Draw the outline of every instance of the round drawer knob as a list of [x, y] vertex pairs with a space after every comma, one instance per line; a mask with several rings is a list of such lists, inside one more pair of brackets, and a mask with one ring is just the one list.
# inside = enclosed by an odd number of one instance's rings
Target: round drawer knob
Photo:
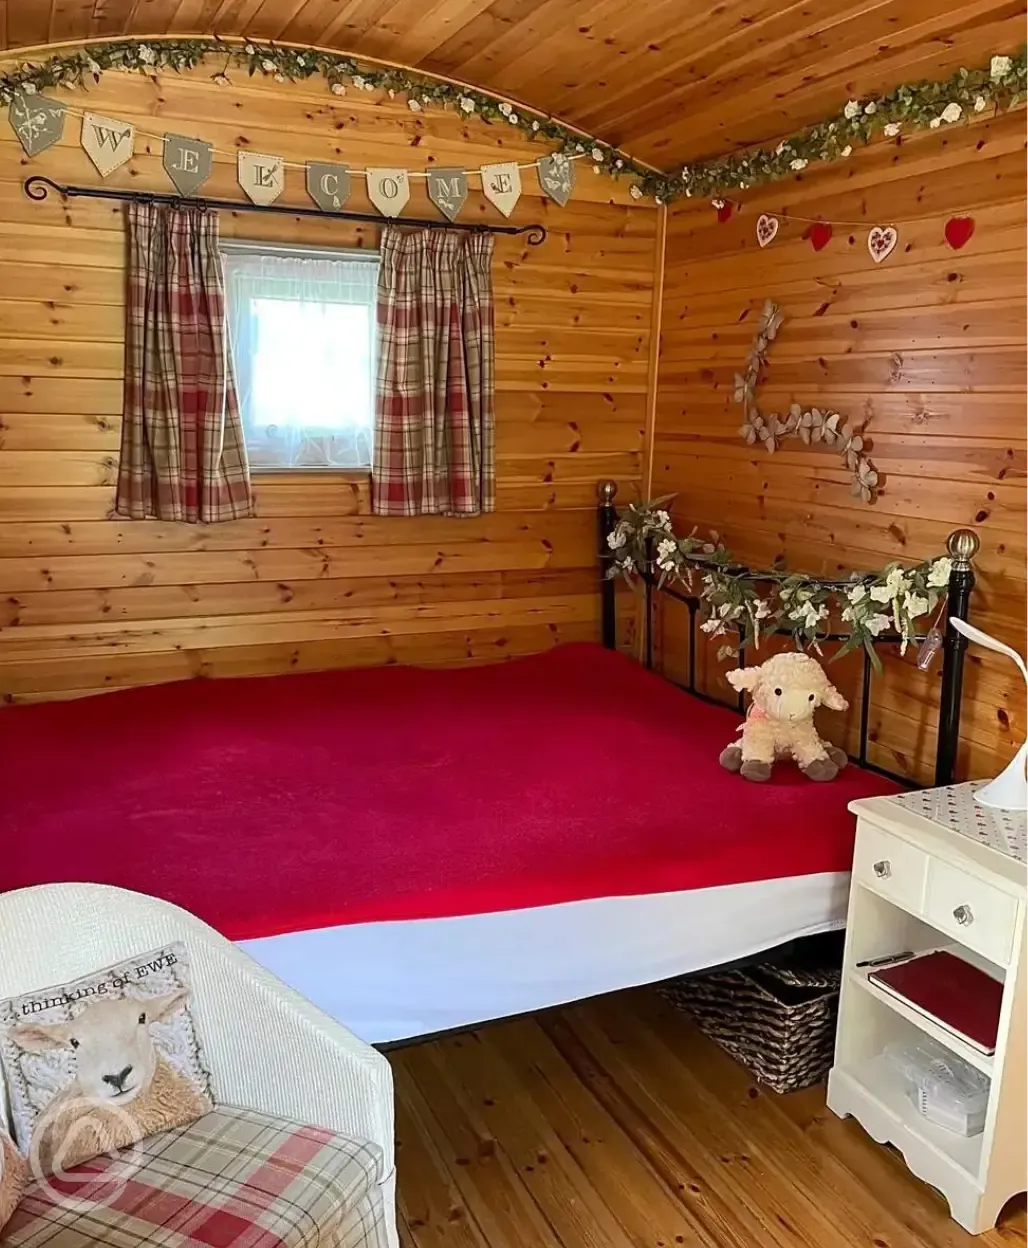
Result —
[[873, 868], [875, 876], [880, 879], [884, 879], [890, 877], [892, 873], [891, 868], [891, 863], [887, 860], [881, 860], [873, 864]]
[[954, 909], [953, 913], [954, 917], [960, 925], [966, 926], [972, 923], [974, 917], [969, 905], [963, 904]]

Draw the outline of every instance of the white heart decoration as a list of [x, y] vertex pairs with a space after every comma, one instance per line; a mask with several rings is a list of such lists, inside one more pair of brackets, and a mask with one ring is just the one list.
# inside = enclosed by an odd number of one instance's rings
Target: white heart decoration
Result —
[[898, 243], [898, 231], [893, 227], [881, 227], [875, 226], [870, 231], [867, 241], [868, 250], [875, 263], [880, 263], [890, 255]]
[[775, 237], [779, 227], [779, 222], [776, 217], [761, 213], [757, 221], [756, 229], [759, 246], [764, 249]]

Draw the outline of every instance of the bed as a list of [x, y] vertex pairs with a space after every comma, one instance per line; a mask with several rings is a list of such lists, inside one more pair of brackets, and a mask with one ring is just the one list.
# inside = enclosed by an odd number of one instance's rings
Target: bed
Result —
[[505, 664], [449, 670], [395, 667], [169, 684], [9, 709], [0, 714], [1, 889], [58, 881], [97, 881], [160, 896], [201, 917], [367, 1041], [384, 1042], [433, 1033], [727, 962], [843, 923], [853, 840], [850, 800], [896, 790], [896, 782], [855, 765], [830, 784], [817, 786], [783, 765], [768, 785], [752, 786], [718, 767], [718, 752], [737, 734], [739, 711], [694, 697], [602, 644], [576, 644]]

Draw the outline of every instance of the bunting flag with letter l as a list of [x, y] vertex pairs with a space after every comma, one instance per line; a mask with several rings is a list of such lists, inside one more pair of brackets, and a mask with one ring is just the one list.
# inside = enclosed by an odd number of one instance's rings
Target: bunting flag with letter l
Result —
[[284, 161], [282, 157], [239, 150], [237, 159], [238, 165], [238, 179], [242, 188], [253, 203], [260, 205], [269, 205], [279, 198], [284, 188]]
[[481, 166], [481, 174], [484, 194], [506, 217], [510, 217], [519, 200], [521, 193], [520, 169], [516, 161]]
[[128, 161], [133, 156], [135, 129], [132, 124], [92, 113], [85, 112], [82, 120], [81, 145], [101, 175], [105, 177]]

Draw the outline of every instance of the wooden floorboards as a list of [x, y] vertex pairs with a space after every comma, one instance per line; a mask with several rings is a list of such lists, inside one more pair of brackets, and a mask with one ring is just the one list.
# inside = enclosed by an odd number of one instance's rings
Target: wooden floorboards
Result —
[[826, 1109], [823, 1088], [783, 1097], [757, 1087], [746, 1073], [651, 989], [641, 989], [398, 1049], [389, 1054], [396, 1080], [400, 1227], [402, 1248], [815, 1248], [995, 1248], [1026, 1244], [1024, 1202], [1008, 1207], [998, 1231], [973, 1239], [948, 1218], [942, 1198], [908, 1174], [897, 1154], [872, 1142], [853, 1121], [839, 1121]]

